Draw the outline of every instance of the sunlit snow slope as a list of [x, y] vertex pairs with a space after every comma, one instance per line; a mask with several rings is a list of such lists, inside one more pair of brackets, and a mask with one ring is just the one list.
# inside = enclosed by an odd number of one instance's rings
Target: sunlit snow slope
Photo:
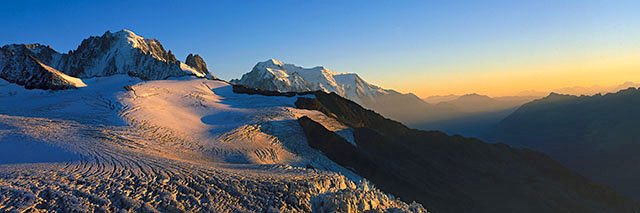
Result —
[[[382, 210], [425, 211], [419, 204], [406, 204], [372, 188], [358, 176], [331, 161], [318, 151], [308, 146], [303, 132], [296, 119], [302, 116], [309, 116], [350, 141], [351, 132], [349, 128], [317, 111], [295, 109], [293, 104], [297, 97], [274, 97], [233, 93], [229, 84], [219, 81], [186, 77], [178, 79], [142, 82], [138, 79], [123, 75], [82, 80], [87, 86], [79, 89], [57, 91], [31, 90], [0, 80], [0, 148], [10, 148], [15, 158], [0, 158], [0, 210], [13, 211], [55, 210], [60, 211], [128, 210], [133, 211], [233, 211], [248, 212], [281, 211], [307, 212], [314, 210], [336, 211], [377, 209]], [[40, 158], [20, 158], [25, 155], [36, 155]]]

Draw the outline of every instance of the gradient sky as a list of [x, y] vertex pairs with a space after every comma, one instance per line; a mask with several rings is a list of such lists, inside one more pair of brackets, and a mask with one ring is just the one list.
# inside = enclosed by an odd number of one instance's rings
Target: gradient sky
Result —
[[191, 52], [202, 55], [216, 75], [224, 79], [238, 78], [257, 62], [272, 58], [304, 66], [323, 65], [337, 72], [355, 72], [371, 83], [405, 92], [413, 92], [420, 96], [473, 93], [473, 92], [497, 96], [517, 94], [525, 90], [543, 91], [560, 87], [621, 84], [626, 81], [640, 82], [640, 0], [569, 1], [549, 0], [457, 1], [453, 0], [433, 1], [228, 1], [121, 1], [117, 2], [95, 1], [22, 1], [2, 1], [0, 9], [0, 45], [12, 43], [44, 43], [63, 53], [76, 48], [81, 40], [91, 35], [100, 35], [107, 30], [115, 31], [126, 28], [148, 38], [157, 38], [182, 61]]

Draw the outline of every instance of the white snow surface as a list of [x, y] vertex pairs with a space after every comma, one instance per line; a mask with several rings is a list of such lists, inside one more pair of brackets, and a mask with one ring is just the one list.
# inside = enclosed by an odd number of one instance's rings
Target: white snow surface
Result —
[[274, 97], [233, 93], [230, 85], [225, 82], [192, 77], [185, 77], [145, 82], [125, 75], [84, 79], [87, 86], [79, 89], [58, 91], [28, 90], [0, 79], [0, 147], [15, 149], [15, 153], [26, 153], [19, 148], [31, 146], [43, 152], [51, 152], [51, 156], [33, 161], [0, 161], [0, 210], [7, 211], [104, 211], [229, 211], [252, 212], [277, 211], [281, 212], [395, 210], [410, 212], [425, 212], [419, 204], [406, 204], [372, 187], [360, 177], [330, 160], [320, 152], [308, 146], [303, 132], [296, 119], [302, 116], [308, 116], [353, 142], [353, 135], [347, 126], [317, 111], [295, 109], [293, 104], [297, 97]]
[[241, 79], [232, 82], [255, 88], [285, 92], [298, 92], [315, 91], [334, 92], [341, 96], [354, 101], [360, 103], [364, 100], [374, 100], [376, 96], [392, 94], [401, 94], [396, 91], [385, 89], [367, 82], [354, 73], [337, 73], [322, 66], [310, 68], [305, 68], [291, 64], [284, 63], [276, 59], [271, 59], [266, 61], [257, 63], [254, 67], [251, 72], [243, 75]]

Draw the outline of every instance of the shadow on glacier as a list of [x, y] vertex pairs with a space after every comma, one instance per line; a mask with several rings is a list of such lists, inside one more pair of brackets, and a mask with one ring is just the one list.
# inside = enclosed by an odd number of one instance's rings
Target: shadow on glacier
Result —
[[[16, 135], [10, 134], [8, 135], [0, 135], [0, 165], [9, 164], [43, 163], [69, 162], [74, 161], [78, 161], [82, 159], [82, 155], [69, 151], [61, 147], [51, 144], [23, 135]], [[0, 131], [9, 130], [16, 130], [11, 126], [0, 122]]]
[[233, 92], [232, 86], [230, 85], [212, 89], [215, 94], [221, 97], [220, 103], [229, 106], [229, 109], [225, 109], [208, 115], [201, 118], [202, 122], [216, 127], [209, 132], [213, 134], [221, 134], [230, 131], [248, 123], [252, 123], [259, 122], [252, 120], [264, 110], [268, 108], [287, 107], [295, 107], [294, 103], [297, 99], [297, 97], [272, 96], [241, 94]]
[[230, 111], [222, 111], [202, 117], [201, 122], [215, 127], [208, 132], [216, 135], [225, 133], [233, 130], [247, 123], [250, 119], [245, 113], [237, 111], [233, 111], [229, 110]]
[[0, 164], [15, 164], [38, 163], [54, 163], [78, 161], [81, 160], [82, 156], [78, 154], [57, 146], [43, 142], [25, 140], [21, 140], [18, 138], [11, 140], [4, 140], [0, 141]]
[[320, 151], [311, 147], [309, 144], [302, 128], [299, 124], [297, 120], [277, 120], [263, 123], [260, 128], [265, 133], [274, 136], [282, 143], [284, 148], [289, 152], [302, 157], [296, 162], [291, 162], [291, 166], [303, 167], [309, 169], [327, 171], [340, 173], [349, 179], [356, 182], [361, 180], [361, 177], [350, 170], [343, 167], [331, 160], [324, 154]]
[[124, 108], [118, 99], [118, 96], [128, 91], [123, 87], [141, 82], [141, 80], [124, 75], [113, 75], [115, 76], [90, 78], [82, 80], [89, 86], [83, 88], [55, 91], [35, 89], [28, 90], [23, 87], [5, 82], [0, 82], [0, 114], [17, 116], [47, 118], [52, 119], [70, 120], [85, 124], [91, 124], [112, 125], [121, 126], [127, 123], [119, 116], [119, 112]]

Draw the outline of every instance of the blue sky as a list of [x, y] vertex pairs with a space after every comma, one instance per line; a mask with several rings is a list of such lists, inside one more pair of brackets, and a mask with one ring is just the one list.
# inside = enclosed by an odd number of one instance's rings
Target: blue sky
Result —
[[[182, 61], [191, 52], [201, 54], [217, 75], [225, 79], [238, 78], [259, 61], [274, 58], [304, 66], [324, 65], [338, 72], [356, 72], [373, 83], [407, 92], [414, 92], [422, 96], [447, 93], [484, 92], [491, 93], [490, 85], [461, 88], [467, 83], [480, 80], [476, 76], [486, 76], [490, 73], [529, 73], [534, 76], [536, 68], [596, 58], [611, 58], [618, 55], [640, 54], [640, 1], [559, 1], [555, 0], [487, 1], [231, 1], [116, 1], [3, 1], [0, 10], [0, 45], [11, 43], [44, 43], [62, 52], [77, 48], [81, 40], [91, 35], [100, 35], [107, 30], [116, 31], [127, 27], [143, 37], [157, 38]], [[442, 82], [448, 79], [456, 79], [456, 85], [448, 86]], [[578, 82], [567, 80], [566, 84], [572, 83], [597, 84], [603, 82]]]

